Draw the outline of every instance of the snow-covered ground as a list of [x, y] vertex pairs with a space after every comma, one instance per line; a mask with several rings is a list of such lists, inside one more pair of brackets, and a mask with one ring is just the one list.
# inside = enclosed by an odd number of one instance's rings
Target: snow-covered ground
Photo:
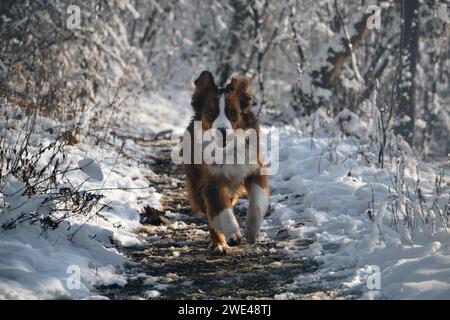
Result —
[[[123, 150], [118, 154], [117, 148], [121, 147], [122, 139], [117, 139], [117, 146], [103, 144], [99, 147], [82, 141], [66, 148], [67, 159], [60, 164], [69, 166], [76, 169], [80, 160], [88, 158], [96, 160], [100, 167], [104, 178], [101, 182], [90, 179], [82, 185], [84, 190], [103, 188], [101, 192], [105, 197], [100, 201], [108, 206], [97, 215], [72, 217], [55, 230], [51, 230], [43, 234], [39, 226], [22, 223], [13, 229], [0, 231], [0, 299], [98, 298], [91, 293], [94, 285], [111, 284], [123, 285], [126, 281], [118, 272], [126, 259], [114, 247], [113, 243], [119, 243], [124, 246], [140, 244], [141, 240], [133, 231], [139, 224], [139, 213], [145, 205], [160, 208], [160, 196], [144, 177], [153, 174], [146, 164], [139, 163], [138, 159], [142, 159], [143, 148], [130, 139], [124, 138]], [[185, 103], [174, 102], [169, 99], [154, 95], [139, 98], [134, 104], [121, 110], [121, 134], [145, 139], [159, 131], [176, 128], [181, 129], [189, 122], [190, 105]], [[45, 130], [56, 125], [53, 121], [43, 118], [38, 121], [40, 129], [33, 137], [35, 143], [48, 144], [53, 137]], [[79, 169], [67, 174], [70, 181], [75, 185], [84, 182], [87, 177]], [[8, 221], [9, 215], [0, 213], [0, 224]], [[19, 134], [20, 128], [8, 132], [8, 134]], [[187, 96], [177, 98], [187, 100], [189, 93], [185, 92]], [[42, 157], [42, 163], [46, 163], [47, 157]]]
[[[364, 163], [358, 156], [358, 147], [352, 138], [333, 138], [319, 130], [313, 138], [298, 129], [283, 126], [280, 130], [280, 170], [272, 178], [271, 212], [262, 226], [266, 237], [279, 238], [278, 242], [287, 255], [302, 259], [312, 259], [321, 265], [316, 272], [304, 274], [299, 273], [295, 283], [277, 298], [291, 298], [296, 286], [305, 285], [339, 289], [349, 298], [397, 299], [402, 298], [450, 298], [450, 256], [449, 235], [438, 221], [440, 217], [429, 217], [415, 222], [413, 231], [405, 227], [403, 217], [394, 218], [391, 212], [382, 209], [393, 204], [393, 181], [398, 163], [383, 169]], [[73, 217], [55, 230], [42, 234], [38, 226], [23, 223], [10, 230], [0, 231], [0, 299], [99, 298], [92, 289], [99, 284], [111, 284], [124, 285], [127, 281], [120, 272], [126, 258], [114, 247], [116, 243], [127, 246], [143, 244], [142, 240], [133, 230], [139, 226], [139, 213], [146, 204], [159, 209], [161, 197], [144, 177], [155, 174], [142, 162], [152, 149], [135, 143], [134, 138], [144, 139], [164, 130], [182, 131], [188, 123], [190, 113], [189, 92], [179, 92], [174, 96], [151, 94], [139, 98], [132, 106], [121, 111], [124, 115], [116, 145], [103, 144], [99, 147], [83, 142], [68, 147], [66, 163], [76, 168], [79, 161], [88, 157], [98, 161], [104, 177], [102, 182], [88, 181], [82, 187], [86, 189], [104, 188], [102, 203], [109, 204], [98, 217]], [[413, 190], [419, 176], [422, 193], [429, 202], [433, 200], [438, 169], [407, 156], [405, 160], [405, 183]], [[443, 211], [449, 198], [447, 174], [443, 194], [435, 201]], [[84, 181], [86, 177], [81, 171], [72, 171], [70, 179], [75, 183]], [[313, 240], [307, 249], [298, 249], [295, 242], [302, 239]], [[274, 224], [284, 226], [283, 235], [270, 227]], [[123, 139], [124, 143], [121, 153], [116, 152]], [[44, 143], [52, 137], [39, 136]]]
[[[317, 286], [341, 288], [345, 294], [363, 298], [388, 299], [450, 299], [450, 256], [449, 235], [446, 229], [434, 222], [417, 221], [413, 231], [406, 228], [402, 217], [395, 222], [391, 213], [381, 209], [393, 202], [388, 191], [393, 189], [393, 172], [366, 165], [355, 159], [357, 148], [352, 139], [333, 139], [323, 135], [312, 139], [293, 130], [283, 130], [281, 141], [279, 174], [272, 179], [271, 184], [275, 192], [272, 197], [273, 214], [264, 222], [268, 231], [273, 220], [285, 225], [288, 234], [284, 249], [290, 254], [313, 258], [322, 264], [316, 273], [299, 275], [292, 288], [309, 283]], [[411, 157], [405, 159], [405, 181], [413, 191], [415, 183], [420, 176], [420, 187], [425, 197], [433, 199], [434, 185], [438, 170]], [[308, 238], [314, 241], [306, 251], [296, 251], [293, 243], [299, 238]], [[443, 210], [449, 198], [448, 174], [445, 179], [446, 191], [437, 201]], [[292, 205], [292, 201], [280, 202], [283, 198], [298, 194], [303, 199], [296, 205]], [[331, 162], [328, 154], [322, 152], [337, 142]], [[374, 205], [376, 209], [371, 211], [372, 219], [366, 211]]]

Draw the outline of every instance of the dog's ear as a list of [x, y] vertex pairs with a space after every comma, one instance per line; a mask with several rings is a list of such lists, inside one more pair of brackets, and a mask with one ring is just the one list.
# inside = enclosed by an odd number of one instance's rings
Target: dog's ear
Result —
[[251, 108], [252, 104], [252, 100], [251, 83], [249, 79], [247, 77], [243, 76], [236, 76], [231, 79], [230, 88], [231, 86], [231, 91], [235, 93], [238, 97], [240, 105], [242, 110], [248, 110]]
[[195, 87], [193, 95], [191, 104], [194, 109], [195, 113], [200, 113], [202, 108], [203, 100], [206, 92], [211, 91], [216, 91], [217, 87], [214, 81], [214, 78], [210, 71], [202, 71], [198, 78], [194, 82]]
[[198, 78], [194, 81], [194, 83], [196, 91], [199, 90], [204, 90], [213, 89], [217, 88], [215, 82], [214, 83], [214, 78], [211, 72], [204, 70], [206, 71], [202, 71]]

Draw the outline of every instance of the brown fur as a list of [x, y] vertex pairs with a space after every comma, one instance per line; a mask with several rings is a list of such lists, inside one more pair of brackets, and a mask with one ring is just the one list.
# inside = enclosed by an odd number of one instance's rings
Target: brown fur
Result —
[[[225, 238], [221, 231], [212, 227], [212, 221], [222, 210], [233, 207], [240, 196], [245, 195], [252, 183], [256, 183], [269, 194], [268, 177], [260, 174], [262, 163], [259, 153], [259, 125], [255, 116], [251, 111], [252, 99], [250, 82], [246, 77], [239, 76], [233, 78], [225, 88], [224, 95], [227, 103], [226, 114], [232, 125], [233, 129], [243, 129], [254, 128], [258, 134], [258, 163], [259, 169], [241, 181], [235, 181], [224, 176], [211, 175], [207, 164], [183, 164], [183, 169], [186, 175], [186, 182], [189, 203], [193, 212], [197, 213], [201, 212], [205, 213], [207, 218], [213, 247], [226, 248]], [[192, 104], [195, 114], [187, 129], [191, 135], [191, 146], [194, 147], [194, 121], [201, 121], [203, 130], [210, 129], [217, 113], [217, 107], [219, 103], [219, 91], [210, 72], [204, 71], [194, 83], [195, 87], [192, 98]], [[195, 160], [192, 155], [191, 163]]]

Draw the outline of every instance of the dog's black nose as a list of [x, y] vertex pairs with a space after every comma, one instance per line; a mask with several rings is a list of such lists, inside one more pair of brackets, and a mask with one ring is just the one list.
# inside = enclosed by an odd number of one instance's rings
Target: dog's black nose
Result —
[[222, 139], [222, 146], [224, 147], [226, 146], [226, 142], [227, 138], [226, 128], [219, 128], [217, 129], [220, 133], [222, 135], [218, 137]]
[[222, 139], [223, 138], [226, 138], [226, 128], [218, 128], [218, 130], [221, 134]]

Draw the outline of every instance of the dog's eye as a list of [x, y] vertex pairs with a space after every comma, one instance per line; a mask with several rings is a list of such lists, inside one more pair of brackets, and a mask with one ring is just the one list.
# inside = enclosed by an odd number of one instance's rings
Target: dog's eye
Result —
[[234, 111], [233, 109], [229, 111], [229, 113], [230, 117], [235, 118], [237, 114], [235, 110]]
[[207, 114], [209, 118], [213, 118], [214, 116], [214, 111], [211, 110], [207, 112]]

